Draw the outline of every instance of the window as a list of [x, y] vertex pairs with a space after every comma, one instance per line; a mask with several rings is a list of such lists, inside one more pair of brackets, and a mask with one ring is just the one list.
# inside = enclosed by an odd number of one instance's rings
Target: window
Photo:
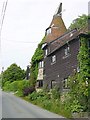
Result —
[[66, 77], [63, 81], [63, 88], [66, 89], [68, 88], [68, 79]]
[[45, 51], [45, 56], [47, 56], [48, 52], [47, 48]]
[[56, 55], [53, 55], [52, 58], [51, 62], [54, 63], [56, 63]]
[[43, 60], [42, 62], [41, 60], [39, 63], [39, 68], [43, 68], [44, 64]]
[[38, 80], [36, 86], [38, 88], [43, 87], [43, 80]]
[[70, 56], [71, 55], [70, 52], [70, 47], [67, 43], [67, 45], [64, 50], [64, 54], [63, 59], [64, 59]]
[[46, 35], [50, 34], [51, 32], [51, 28], [50, 28], [46, 30]]
[[70, 52], [70, 47], [68, 45], [65, 49], [65, 56], [68, 56]]

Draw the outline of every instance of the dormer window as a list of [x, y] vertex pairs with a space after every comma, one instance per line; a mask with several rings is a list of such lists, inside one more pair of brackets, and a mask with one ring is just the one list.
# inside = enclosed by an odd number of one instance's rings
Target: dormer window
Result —
[[47, 30], [46, 28], [46, 35], [52, 34], [51, 33], [51, 28], [50, 26]]
[[42, 44], [42, 49], [44, 49], [47, 45], [47, 43], [43, 43], [45, 44]]

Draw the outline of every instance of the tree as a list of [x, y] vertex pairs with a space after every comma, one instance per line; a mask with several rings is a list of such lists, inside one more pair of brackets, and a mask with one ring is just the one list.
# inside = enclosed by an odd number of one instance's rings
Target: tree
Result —
[[14, 63], [14, 65], [13, 63], [10, 67], [6, 68], [8, 69], [4, 71], [3, 74], [3, 82], [2, 80], [3, 84], [4, 86], [4, 83], [8, 81], [12, 82], [17, 80], [21, 80], [25, 78], [25, 71], [23, 70], [18, 66]]
[[73, 21], [70, 26], [69, 29], [79, 28], [78, 29], [85, 27], [87, 24], [88, 26], [88, 16], [84, 14], [83, 15], [78, 17], [77, 19], [73, 20]]

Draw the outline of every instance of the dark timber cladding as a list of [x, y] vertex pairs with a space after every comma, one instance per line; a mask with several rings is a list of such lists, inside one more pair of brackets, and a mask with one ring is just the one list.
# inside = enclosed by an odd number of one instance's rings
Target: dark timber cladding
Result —
[[[79, 49], [79, 45], [80, 45], [78, 37], [77, 37], [72, 40], [67, 42], [66, 41], [64, 45], [60, 46], [62, 44], [58, 42], [60, 41], [61, 41], [59, 37], [56, 41], [59, 43], [58, 44], [56, 47], [56, 42], [54, 47], [54, 42], [50, 43], [49, 44], [47, 48], [45, 49], [48, 49], [48, 53], [47, 57], [44, 58], [44, 83], [45, 87], [47, 84], [49, 88], [52, 88], [52, 82], [57, 85], [61, 88], [63, 87], [63, 80], [65, 79], [74, 72], [77, 71], [77, 67], [78, 63], [77, 60], [77, 56]], [[56, 59], [53, 63], [52, 61], [52, 57], [55, 56], [56, 56]], [[64, 53], [66, 52], [65, 51], [67, 52], [66, 48], [67, 49], [69, 49], [68, 53]], [[49, 51], [50, 50], [52, 51]]]
[[[71, 30], [72, 31], [67, 31], [64, 23], [62, 17], [62, 4], [60, 4], [57, 11], [54, 15], [50, 25], [46, 30], [45, 37], [45, 42], [42, 46], [42, 48], [44, 52], [44, 56], [43, 61], [44, 61], [43, 72], [43, 83], [44, 87], [48, 87], [50, 89], [54, 87], [54, 86], [58, 86], [61, 90], [63, 90], [67, 91], [68, 89], [67, 78], [73, 74], [77, 72], [79, 72], [79, 70], [77, 56], [79, 52], [80, 44], [80, 40], [81, 36], [84, 37], [86, 36], [87, 38], [87, 34], [88, 32], [87, 27], [83, 27], [85, 28], [79, 30], [75, 29]], [[39, 70], [40, 72], [40, 69]], [[40, 75], [41, 77], [41, 74]]]

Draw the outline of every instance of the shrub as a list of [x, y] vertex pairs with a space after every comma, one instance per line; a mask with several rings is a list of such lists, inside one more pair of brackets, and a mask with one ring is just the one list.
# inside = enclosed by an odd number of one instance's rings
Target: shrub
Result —
[[55, 86], [51, 91], [51, 95], [52, 99], [60, 99], [60, 92], [59, 88]]
[[30, 94], [35, 91], [35, 87], [33, 85], [32, 87], [24, 88], [23, 90], [23, 94], [24, 96], [28, 96]]

